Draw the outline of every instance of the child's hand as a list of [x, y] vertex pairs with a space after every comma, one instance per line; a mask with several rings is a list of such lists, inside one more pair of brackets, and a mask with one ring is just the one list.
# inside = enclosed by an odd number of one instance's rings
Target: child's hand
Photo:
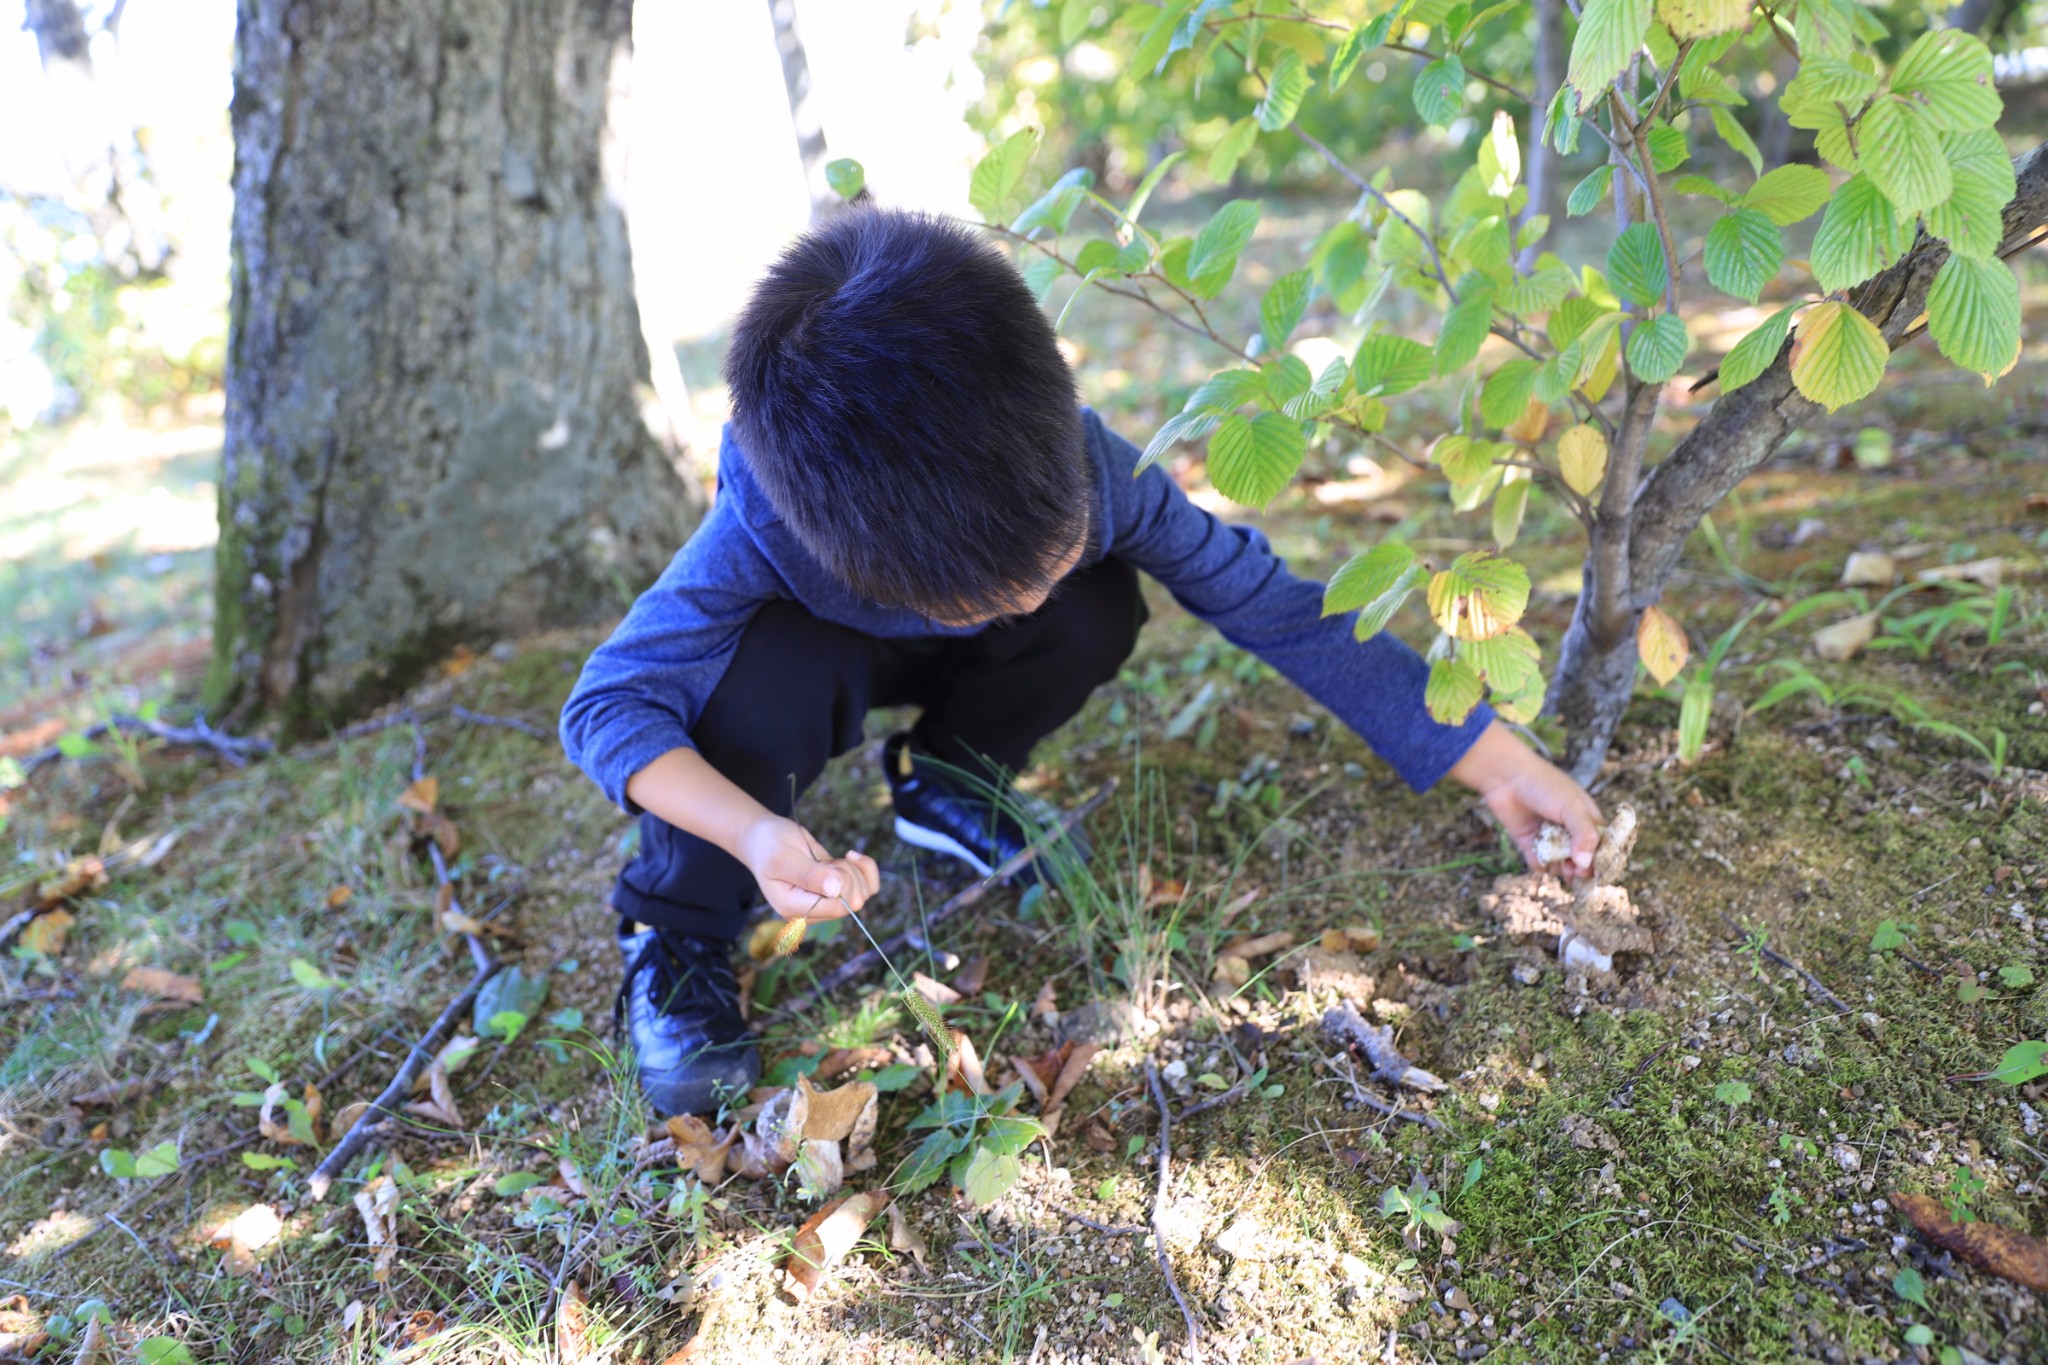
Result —
[[1532, 870], [1543, 870], [1534, 853], [1534, 841], [1540, 826], [1546, 822], [1564, 826], [1571, 835], [1572, 858], [1549, 869], [1567, 880], [1589, 871], [1599, 840], [1600, 811], [1588, 793], [1571, 777], [1538, 755], [1501, 723], [1496, 720], [1448, 774], [1478, 793], [1521, 851]]
[[754, 875], [770, 907], [785, 919], [832, 919], [856, 911], [879, 890], [879, 869], [871, 857], [851, 850], [840, 859], [830, 859], [814, 837], [793, 820], [771, 815], [758, 820], [744, 831], [734, 852]]

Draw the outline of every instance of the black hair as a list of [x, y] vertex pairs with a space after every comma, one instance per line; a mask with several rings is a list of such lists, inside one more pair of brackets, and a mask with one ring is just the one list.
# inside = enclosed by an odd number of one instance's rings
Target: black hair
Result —
[[774, 508], [831, 575], [871, 601], [933, 615], [1002, 610], [1050, 580], [1065, 556], [1092, 533], [1093, 477], [1085, 453], [1075, 384], [1046, 316], [1010, 262], [974, 230], [946, 217], [856, 204], [793, 243], [759, 283], [737, 323], [725, 363], [734, 435]]

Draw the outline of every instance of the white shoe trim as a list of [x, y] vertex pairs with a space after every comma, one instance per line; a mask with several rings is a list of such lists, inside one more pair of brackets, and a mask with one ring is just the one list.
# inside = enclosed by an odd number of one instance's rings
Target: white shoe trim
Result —
[[899, 839], [915, 846], [959, 858], [985, 877], [993, 874], [993, 867], [949, 835], [918, 825], [899, 815], [894, 820], [895, 833]]

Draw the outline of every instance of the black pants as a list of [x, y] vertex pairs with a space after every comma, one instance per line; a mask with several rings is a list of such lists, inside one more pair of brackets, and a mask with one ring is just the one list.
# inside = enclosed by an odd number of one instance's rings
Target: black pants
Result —
[[[872, 707], [919, 705], [924, 713], [912, 732], [920, 749], [968, 771], [1002, 773], [1022, 770], [1037, 742], [1074, 715], [1097, 687], [1116, 676], [1147, 616], [1134, 569], [1112, 557], [1066, 579], [1040, 611], [967, 637], [875, 638], [820, 620], [793, 602], [765, 606], [743, 632], [736, 654], [691, 734], [694, 745], [714, 768], [772, 811], [786, 816], [829, 759], [862, 743], [864, 714]], [[639, 852], [621, 873], [612, 898], [618, 913], [643, 924], [700, 936], [737, 938], [761, 897], [750, 871], [724, 851], [647, 813], [641, 816]]]

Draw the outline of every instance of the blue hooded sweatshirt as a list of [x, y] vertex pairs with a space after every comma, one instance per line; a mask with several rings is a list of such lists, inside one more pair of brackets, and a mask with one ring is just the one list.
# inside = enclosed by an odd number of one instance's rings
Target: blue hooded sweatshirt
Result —
[[[560, 734], [568, 756], [616, 803], [637, 814], [625, 791], [628, 779], [667, 751], [692, 746], [691, 733], [755, 613], [769, 601], [792, 600], [820, 618], [881, 639], [971, 635], [983, 627], [946, 627], [908, 610], [882, 607], [859, 598], [829, 575], [775, 512], [728, 429], [721, 445], [718, 494], [711, 511], [654, 585], [638, 598], [616, 630], [588, 659], [560, 717]], [[1465, 753], [1493, 717], [1483, 704], [1459, 726], [1439, 725], [1424, 710], [1427, 666], [1411, 648], [1384, 632], [1361, 644], [1352, 638], [1353, 614], [1322, 616], [1322, 586], [1293, 575], [1257, 529], [1225, 523], [1191, 503], [1173, 480], [1157, 466], [1135, 474], [1141, 453], [1084, 407], [1083, 428], [1104, 515], [1087, 563], [1113, 555], [1154, 578], [1187, 610], [1216, 627], [1227, 639], [1273, 666], [1353, 729], [1417, 791], [1431, 787]]]

